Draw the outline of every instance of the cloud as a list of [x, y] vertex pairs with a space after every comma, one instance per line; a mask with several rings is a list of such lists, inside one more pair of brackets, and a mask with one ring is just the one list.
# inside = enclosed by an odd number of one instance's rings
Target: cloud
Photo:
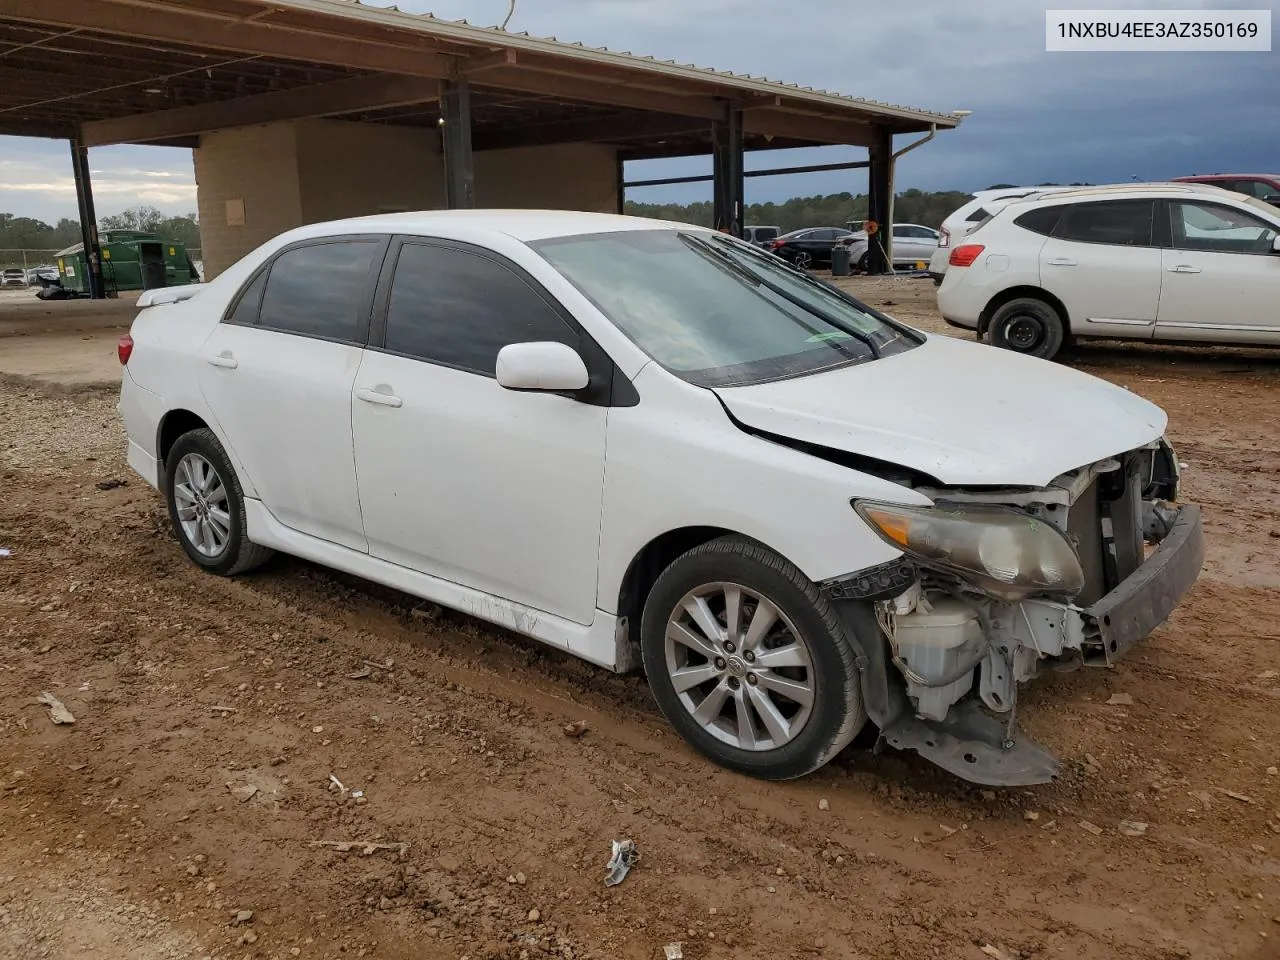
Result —
[[[974, 111], [962, 126], [903, 158], [898, 167], [899, 187], [974, 189], [996, 182], [1151, 180], [1226, 167], [1263, 170], [1280, 167], [1280, 127], [1271, 122], [1280, 73], [1275, 54], [1113, 54], [1045, 53], [1044, 12], [1061, 4], [1020, 0], [917, 0], [905, 5], [862, 0], [808, 0], [803, 4], [745, 0], [518, 0], [509, 29], [812, 86], [871, 99], [944, 111], [962, 108]], [[143, 201], [175, 213], [189, 211], [195, 198], [189, 152], [167, 148], [117, 147], [91, 151], [100, 213]], [[76, 215], [65, 144], [0, 138], [0, 157], [30, 165], [18, 174], [0, 167], [0, 209], [48, 219]], [[748, 200], [782, 199], [791, 195], [866, 189], [859, 171], [748, 180]], [[492, 26], [503, 21], [509, 0], [397, 0], [401, 9]], [[833, 148], [797, 154], [782, 151], [748, 161], [748, 167], [863, 158], [862, 150]], [[1130, 0], [1092, 0], [1088, 7], [1231, 9], [1239, 0]], [[630, 165], [632, 178], [706, 172], [710, 164], [704, 157]], [[709, 184], [636, 190], [642, 199], [708, 199]], [[1270, 8], [1276, 20], [1280, 0], [1253, 0], [1244, 6]]]

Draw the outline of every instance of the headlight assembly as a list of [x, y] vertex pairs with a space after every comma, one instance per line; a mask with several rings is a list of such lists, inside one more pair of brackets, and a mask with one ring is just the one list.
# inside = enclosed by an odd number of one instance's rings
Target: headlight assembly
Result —
[[1084, 586], [1084, 573], [1074, 550], [1063, 534], [1051, 525], [1023, 513], [1003, 508], [969, 507], [961, 508], [901, 506], [861, 500], [854, 504], [856, 511], [884, 539], [926, 565], [957, 572], [986, 592], [1005, 599], [1018, 599], [1034, 593], [1078, 594]]

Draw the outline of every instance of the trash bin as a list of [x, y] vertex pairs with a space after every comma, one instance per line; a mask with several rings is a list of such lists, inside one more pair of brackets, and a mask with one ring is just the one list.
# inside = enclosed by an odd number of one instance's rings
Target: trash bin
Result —
[[851, 255], [849, 246], [837, 244], [832, 250], [832, 276], [849, 276], [851, 272]]

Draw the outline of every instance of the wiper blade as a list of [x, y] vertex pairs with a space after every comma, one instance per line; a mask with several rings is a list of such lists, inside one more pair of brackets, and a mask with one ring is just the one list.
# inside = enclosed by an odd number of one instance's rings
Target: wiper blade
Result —
[[831, 326], [848, 334], [868, 348], [875, 360], [881, 357], [880, 347], [871, 336], [840, 318], [805, 302], [766, 277], [750, 269], [729, 254], [703, 238], [685, 233], [679, 233], [680, 240], [714, 257], [718, 261], [727, 265], [737, 273], [763, 286], [788, 302]]

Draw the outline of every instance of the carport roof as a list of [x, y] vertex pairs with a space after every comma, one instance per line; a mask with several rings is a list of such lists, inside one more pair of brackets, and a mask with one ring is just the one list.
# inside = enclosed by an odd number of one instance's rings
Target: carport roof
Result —
[[618, 145], [626, 158], [708, 152], [710, 122], [723, 117], [728, 106], [743, 109], [747, 148], [840, 144], [871, 145], [877, 128], [903, 134], [957, 126], [957, 117], [736, 74], [362, 4], [355, 0], [0, 0], [0, 134], [82, 138], [89, 146], [126, 141], [193, 145], [201, 132], [278, 120], [323, 116], [404, 125], [436, 125], [439, 81], [466, 78], [472, 89], [473, 135], [477, 149], [561, 142], [595, 141]]

